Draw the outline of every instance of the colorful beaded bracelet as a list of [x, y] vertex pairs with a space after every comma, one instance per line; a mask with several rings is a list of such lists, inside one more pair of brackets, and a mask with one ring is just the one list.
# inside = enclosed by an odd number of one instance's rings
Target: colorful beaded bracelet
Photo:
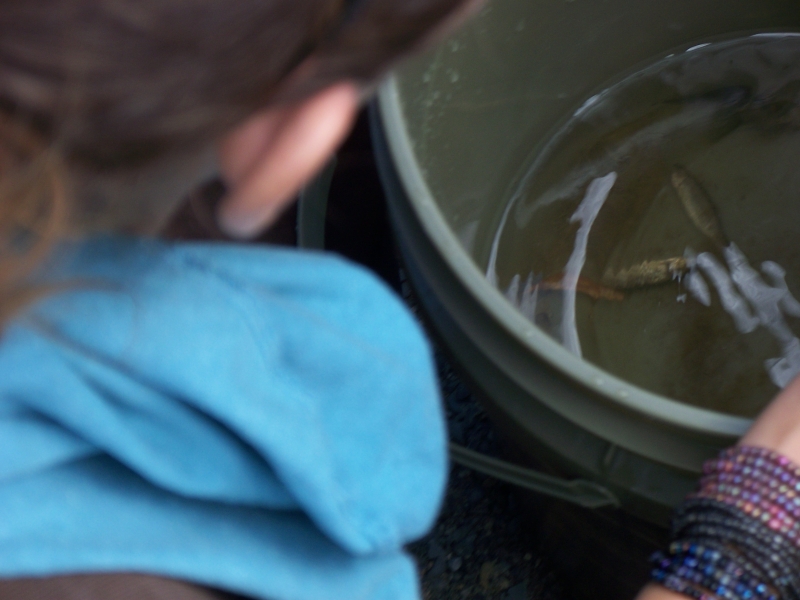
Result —
[[763, 448], [740, 446], [723, 451], [717, 459], [706, 462], [698, 491], [688, 497], [675, 513], [672, 530], [673, 541], [668, 554], [654, 554], [652, 579], [668, 588], [699, 600], [800, 600], [800, 468], [785, 457]]
[[654, 578], [658, 581], [670, 575], [682, 577], [688, 582], [723, 598], [745, 598], [749, 600], [761, 598], [765, 600], [775, 597], [775, 593], [769, 587], [747, 573], [726, 555], [724, 549], [713, 548], [697, 544], [684, 544], [671, 544], [669, 557], [658, 552], [653, 558], [655, 569]]
[[696, 496], [714, 498], [734, 505], [756, 518], [760, 518], [776, 531], [780, 531], [796, 543], [800, 543], [800, 470], [786, 458], [766, 449], [744, 446], [724, 451], [718, 460], [708, 461], [704, 467], [704, 476]]
[[[705, 476], [699, 491], [687, 500], [684, 510], [689, 509], [697, 515], [692, 529], [672, 533], [693, 539], [698, 535], [705, 539], [718, 537], [734, 545], [753, 562], [759, 564], [765, 577], [781, 589], [781, 597], [798, 598], [800, 587], [794, 576], [800, 561], [796, 544], [798, 537], [797, 523], [787, 502], [792, 500], [790, 488], [800, 483], [800, 472], [785, 458], [766, 450], [749, 447], [740, 447], [723, 453], [719, 459], [710, 461], [704, 467]], [[699, 517], [708, 510], [721, 514], [719, 518]], [[680, 523], [680, 514], [675, 515]]]
[[744, 446], [735, 448], [736, 452], [729, 450], [722, 453], [718, 459], [709, 461], [704, 465], [704, 477], [702, 481], [713, 480], [722, 481], [721, 475], [725, 474], [734, 482], [758, 481], [766, 486], [770, 491], [779, 492], [789, 504], [792, 510], [800, 507], [800, 503], [793, 502], [800, 494], [800, 470], [786, 458], [773, 452], [759, 448]]
[[744, 568], [736, 559], [725, 544], [709, 541], [708, 544], [685, 542], [671, 545], [669, 555], [657, 554], [652, 557], [653, 567], [653, 579], [672, 590], [681, 591], [674, 586], [675, 578], [680, 579], [699, 590], [727, 600], [775, 600], [780, 597], [780, 590], [764, 583], [764, 579], [754, 575], [752, 567]]
[[[782, 598], [796, 598], [798, 586], [794, 573], [793, 565], [797, 562], [786, 561], [779, 555], [770, 551], [768, 547], [755, 543], [740, 531], [731, 530], [723, 526], [712, 526], [701, 523], [695, 526], [687, 533], [685, 538], [723, 550], [732, 547], [736, 548], [736, 555], [731, 559], [736, 561], [737, 569], [750, 578], [771, 582]], [[720, 543], [718, 539], [724, 539], [726, 543]]]
[[746, 573], [726, 555], [725, 551], [696, 544], [673, 544], [670, 548], [670, 556], [658, 553], [652, 558], [654, 564], [653, 579], [670, 589], [684, 593], [688, 586], [703, 594], [711, 594], [715, 597], [730, 600], [741, 598], [745, 600], [777, 600], [777, 595], [775, 591]]
[[673, 521], [673, 535], [678, 535], [680, 528], [704, 519], [707, 523], [710, 517], [705, 517], [707, 512], [718, 519], [727, 516], [727, 522], [758, 538], [766, 544], [774, 547], [778, 545], [791, 555], [795, 557], [800, 557], [800, 547], [780, 531], [772, 529], [764, 520], [754, 517], [746, 511], [732, 504], [716, 498], [695, 498], [687, 499], [675, 515]]
[[694, 539], [700, 537], [711, 539], [725, 539], [740, 546], [746, 554], [759, 562], [760, 576], [779, 577], [775, 570], [796, 572], [795, 565], [800, 564], [800, 548], [785, 537], [767, 527], [762, 521], [746, 517], [740, 510], [728, 504], [707, 498], [689, 498], [674, 515], [672, 533], [673, 539]]
[[696, 600], [717, 600], [717, 597], [711, 592], [700, 587], [696, 587], [681, 576], [667, 573], [655, 568], [652, 573], [652, 579], [666, 588], [690, 597]]
[[721, 452], [718, 458], [707, 461], [704, 465], [704, 472], [707, 473], [717, 468], [715, 464], [721, 461], [735, 463], [745, 463], [754, 461], [760, 466], [767, 466], [776, 467], [785, 472], [790, 474], [791, 477], [800, 480], [800, 466], [796, 465], [788, 458], [776, 452], [764, 448], [753, 446], [740, 445], [731, 447]]
[[694, 497], [710, 498], [731, 504], [755, 518], [761, 520], [772, 529], [780, 532], [796, 543], [800, 538], [800, 509], [795, 516], [793, 507], [787, 507], [786, 498], [778, 493], [763, 489], [756, 481], [739, 484], [728, 484], [724, 482], [706, 483], [700, 491]]

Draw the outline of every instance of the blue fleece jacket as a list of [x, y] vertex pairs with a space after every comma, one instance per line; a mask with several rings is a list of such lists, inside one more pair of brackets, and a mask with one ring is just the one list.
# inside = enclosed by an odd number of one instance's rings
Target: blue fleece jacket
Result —
[[61, 248], [43, 275], [53, 291], [5, 329], [0, 349], [0, 578], [84, 572], [136, 571], [180, 578], [267, 600], [413, 600], [419, 593], [414, 564], [401, 547], [430, 528], [441, 500], [446, 477], [445, 434], [430, 350], [417, 323], [398, 299], [370, 274], [337, 258], [320, 254], [222, 244], [170, 243], [129, 238], [101, 238]]

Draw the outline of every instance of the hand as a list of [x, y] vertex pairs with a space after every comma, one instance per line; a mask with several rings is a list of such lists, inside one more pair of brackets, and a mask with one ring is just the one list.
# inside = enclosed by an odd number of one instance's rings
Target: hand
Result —
[[777, 396], [758, 418], [748, 433], [740, 440], [740, 444], [763, 447], [778, 452], [800, 466], [800, 378], [797, 378]]

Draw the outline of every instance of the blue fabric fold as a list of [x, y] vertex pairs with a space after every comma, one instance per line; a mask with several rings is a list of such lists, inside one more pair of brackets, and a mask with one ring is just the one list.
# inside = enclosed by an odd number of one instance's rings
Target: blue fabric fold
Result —
[[398, 299], [369, 273], [340, 259], [321, 254], [220, 244], [173, 243], [127, 238], [102, 238], [62, 248], [42, 277], [55, 291], [6, 328], [0, 345], [0, 577], [103, 571], [142, 571], [187, 579], [267, 599], [410, 599], [418, 597], [415, 568], [401, 546], [427, 532], [441, 503], [446, 474], [444, 427], [429, 347], [417, 323]]

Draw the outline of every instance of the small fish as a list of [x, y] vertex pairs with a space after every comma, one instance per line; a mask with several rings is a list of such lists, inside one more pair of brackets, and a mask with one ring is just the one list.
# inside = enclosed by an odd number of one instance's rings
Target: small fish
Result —
[[[583, 277], [579, 277], [575, 288], [576, 292], [587, 295], [595, 300], [601, 299], [615, 301], [621, 301], [625, 298], [624, 293], [611, 287], [598, 283]], [[544, 291], [563, 291], [567, 289], [563, 284], [563, 274], [558, 274], [545, 279], [538, 284], [538, 288]]]
[[616, 290], [630, 289], [662, 284], [680, 278], [689, 271], [689, 265], [687, 259], [679, 257], [659, 260], [647, 260], [639, 264], [624, 268], [617, 271], [607, 270], [602, 277], [602, 284]]
[[702, 233], [722, 247], [727, 247], [729, 243], [727, 238], [722, 229], [721, 223], [711, 198], [696, 179], [685, 169], [685, 168], [676, 165], [672, 171], [671, 182], [679, 197], [687, 214], [693, 223]]

